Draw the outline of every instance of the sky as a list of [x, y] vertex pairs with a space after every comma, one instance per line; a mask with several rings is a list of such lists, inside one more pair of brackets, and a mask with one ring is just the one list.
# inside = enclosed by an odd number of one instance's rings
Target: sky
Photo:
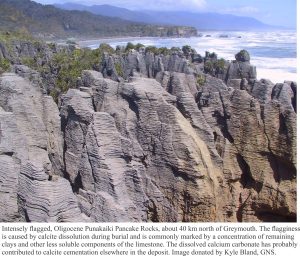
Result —
[[164, 10], [181, 11], [204, 12], [214, 12], [253, 17], [267, 24], [283, 26], [295, 28], [296, 26], [296, 10], [297, 0], [33, 0], [43, 4], [48, 4], [70, 2], [88, 5], [101, 4], [108, 4], [133, 10]]

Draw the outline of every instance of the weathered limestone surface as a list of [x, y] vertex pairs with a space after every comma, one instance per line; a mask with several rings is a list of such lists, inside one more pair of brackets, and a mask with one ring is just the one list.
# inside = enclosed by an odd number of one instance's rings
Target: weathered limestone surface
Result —
[[70, 221], [83, 220], [76, 198], [73, 193], [68, 181], [62, 177], [64, 172], [63, 155], [63, 142], [60, 127], [60, 121], [58, 109], [51, 97], [43, 95], [41, 89], [36, 85], [21, 77], [11, 73], [6, 73], [1, 76], [0, 81], [0, 105], [1, 107], [0, 116], [0, 217], [1, 221], [32, 221], [36, 222], [55, 221]]
[[61, 99], [59, 109], [50, 97], [44, 95], [38, 76], [33, 76], [32, 83], [28, 80], [34, 73], [23, 66], [14, 67], [17, 74], [7, 73], [0, 77], [0, 221], [89, 221], [93, 222], [188, 221], [210, 222], [217, 221], [235, 222], [240, 221], [296, 221], [296, 83], [288, 81], [275, 85], [268, 80], [255, 80], [255, 72], [246, 55], [236, 59], [245, 67], [240, 74], [231, 73], [226, 85], [223, 80], [206, 74], [202, 84], [197, 82], [197, 77], [177, 54], [162, 58], [154, 55], [132, 52], [122, 61], [129, 81], [124, 81], [118, 76], [114, 59], [109, 56], [104, 60], [102, 73], [94, 71], [84, 71], [78, 84], [82, 87], [69, 90]]
[[[247, 90], [220, 90], [219, 95], [220, 100], [215, 100], [213, 96], [208, 106], [200, 106], [206, 118], [214, 129], [216, 147], [223, 160], [223, 170], [228, 186], [231, 187], [233, 203], [230, 213], [235, 208], [237, 221], [284, 221], [295, 220], [296, 212], [296, 138], [296, 115], [292, 103], [294, 95], [290, 85], [286, 83], [282, 85], [278, 84], [274, 86], [269, 80], [254, 81], [254, 86]], [[210, 84], [206, 84], [203, 89], [210, 88]], [[277, 87], [284, 88], [280, 92]], [[222, 102], [223, 109], [219, 107]], [[215, 117], [214, 121], [211, 117]]]
[[[121, 71], [123, 77], [127, 78], [134, 75], [136, 72], [145, 77], [154, 78], [156, 77], [157, 73], [164, 71], [180, 72], [181, 73], [193, 74], [194, 70], [189, 64], [189, 60], [185, 59], [181, 53], [175, 52], [169, 55], [155, 55], [151, 52], [138, 51], [132, 50], [125, 57], [121, 58], [117, 55], [111, 56], [104, 54], [101, 65], [100, 70], [103, 74], [105, 78], [111, 78], [112, 80], [119, 81], [121, 75], [120, 73]], [[116, 66], [118, 66], [118, 73]]]

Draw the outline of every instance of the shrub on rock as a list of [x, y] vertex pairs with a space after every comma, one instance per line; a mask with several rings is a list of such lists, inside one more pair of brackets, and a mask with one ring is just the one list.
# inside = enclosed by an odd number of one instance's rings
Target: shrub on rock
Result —
[[245, 50], [241, 50], [240, 52], [235, 55], [235, 59], [240, 62], [249, 62], [250, 60], [250, 56], [249, 52]]

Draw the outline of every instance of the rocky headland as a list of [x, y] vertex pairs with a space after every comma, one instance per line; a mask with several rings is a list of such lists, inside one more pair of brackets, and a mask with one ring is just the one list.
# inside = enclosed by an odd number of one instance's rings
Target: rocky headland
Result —
[[0, 221], [61, 222], [120, 222], [124, 221], [137, 222], [265, 222], [269, 221], [292, 222], [297, 219], [296, 187], [296, 83], [291, 81], [275, 84], [266, 79], [256, 80], [256, 67], [251, 65], [249, 53], [244, 50], [236, 54], [236, 61], [230, 62], [218, 58], [214, 52], [201, 56], [189, 47], [167, 49], [128, 44], [126, 48], [113, 49], [104, 44], [96, 50], [78, 49], [74, 46], [60, 46], [27, 40], [0, 41]]

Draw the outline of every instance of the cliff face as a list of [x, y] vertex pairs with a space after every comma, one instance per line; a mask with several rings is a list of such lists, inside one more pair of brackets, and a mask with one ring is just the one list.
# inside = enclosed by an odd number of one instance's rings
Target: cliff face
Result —
[[[78, 83], [78, 89], [71, 89], [61, 97], [59, 109], [49, 96], [44, 95], [39, 83], [29, 80], [33, 71], [21, 65], [14, 66], [15, 73], [4, 73], [0, 79], [0, 221], [113, 221], [196, 221], [201, 222], [226, 221], [230, 222], [245, 221], [296, 221], [296, 83], [290, 82], [275, 85], [267, 80], [256, 81], [255, 67], [250, 65], [250, 59], [238, 57], [235, 63], [225, 63], [224, 67], [213, 66], [208, 70], [207, 60], [213, 62], [213, 56], [207, 55], [205, 61], [199, 56], [182, 56], [177, 53], [165, 56], [133, 51], [121, 58], [109, 55], [101, 59], [100, 72], [84, 71]], [[209, 74], [203, 74], [205, 68]]]
[[0, 200], [0, 206], [1, 210], [0, 217], [1, 221], [76, 221], [81, 220], [81, 212], [78, 206], [76, 197], [72, 192], [71, 188], [68, 181], [62, 177], [63, 165], [63, 142], [60, 127], [60, 123], [59, 112], [56, 105], [50, 96], [45, 96], [41, 93], [41, 89], [34, 84], [19, 76], [11, 73], [6, 73], [0, 77], [0, 89], [1, 93], [0, 100], [0, 172], [1, 181]]

